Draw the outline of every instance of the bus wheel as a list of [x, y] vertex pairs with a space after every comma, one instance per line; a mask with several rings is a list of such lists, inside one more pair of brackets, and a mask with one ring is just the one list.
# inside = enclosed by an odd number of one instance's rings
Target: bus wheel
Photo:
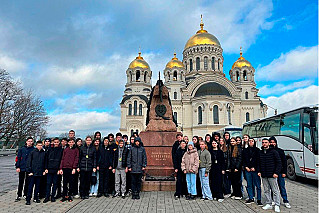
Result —
[[288, 158], [287, 161], [287, 177], [291, 180], [296, 180], [296, 176], [294, 164], [292, 159], [290, 158]]

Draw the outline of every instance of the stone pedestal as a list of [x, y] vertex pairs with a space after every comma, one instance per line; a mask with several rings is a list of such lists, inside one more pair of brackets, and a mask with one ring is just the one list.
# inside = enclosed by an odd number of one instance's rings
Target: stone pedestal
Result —
[[147, 156], [146, 178], [143, 182], [142, 189], [144, 191], [175, 191], [175, 186], [174, 171], [171, 152], [172, 150], [172, 146], [175, 140], [177, 132], [163, 132], [145, 131], [140, 133], [140, 138], [141, 138], [145, 148]]

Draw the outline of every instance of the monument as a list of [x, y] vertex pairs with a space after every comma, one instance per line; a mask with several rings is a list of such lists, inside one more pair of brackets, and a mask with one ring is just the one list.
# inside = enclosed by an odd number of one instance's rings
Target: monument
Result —
[[146, 125], [147, 125], [146, 130], [141, 132], [140, 135], [147, 153], [148, 165], [146, 168], [146, 176], [142, 184], [142, 191], [175, 191], [175, 184], [174, 171], [171, 154], [172, 146], [175, 140], [177, 132], [176, 126], [176, 122], [174, 119], [168, 90], [163, 83], [159, 75], [159, 79], [156, 84], [152, 89], [148, 106]]

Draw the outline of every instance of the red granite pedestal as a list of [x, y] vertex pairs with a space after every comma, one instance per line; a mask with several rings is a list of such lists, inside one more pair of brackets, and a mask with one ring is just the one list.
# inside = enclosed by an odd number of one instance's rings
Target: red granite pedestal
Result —
[[146, 177], [142, 184], [142, 191], [175, 191], [175, 184], [173, 163], [171, 154], [172, 146], [175, 140], [177, 132], [161, 132], [145, 131], [140, 133], [140, 137], [144, 145], [146, 152], [147, 158]]

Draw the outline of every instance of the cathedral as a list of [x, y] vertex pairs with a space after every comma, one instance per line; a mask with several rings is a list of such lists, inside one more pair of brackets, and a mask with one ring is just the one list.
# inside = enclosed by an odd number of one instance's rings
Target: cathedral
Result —
[[[197, 135], [201, 136], [221, 129], [226, 126], [231, 125], [242, 127], [243, 123], [252, 120], [265, 117], [267, 112], [267, 106], [263, 103], [258, 95], [258, 91], [254, 80], [255, 70], [249, 61], [244, 58], [240, 49], [240, 56], [234, 63], [229, 73], [230, 80], [226, 78], [223, 69], [223, 50], [219, 41], [215, 36], [207, 32], [204, 28], [203, 20], [201, 21], [199, 30], [186, 42], [184, 49], [182, 62], [177, 58], [175, 52], [173, 57], [166, 65], [164, 71], [164, 84], [168, 88], [172, 105], [173, 113], [178, 125], [178, 130], [189, 136]], [[127, 79], [123, 98], [120, 104], [121, 110], [121, 116], [120, 131], [124, 134], [131, 135], [135, 131], [140, 132], [146, 129], [147, 105], [152, 87], [151, 82], [152, 71], [149, 65], [143, 58], [140, 51], [138, 55], [129, 65], [126, 71]]]

